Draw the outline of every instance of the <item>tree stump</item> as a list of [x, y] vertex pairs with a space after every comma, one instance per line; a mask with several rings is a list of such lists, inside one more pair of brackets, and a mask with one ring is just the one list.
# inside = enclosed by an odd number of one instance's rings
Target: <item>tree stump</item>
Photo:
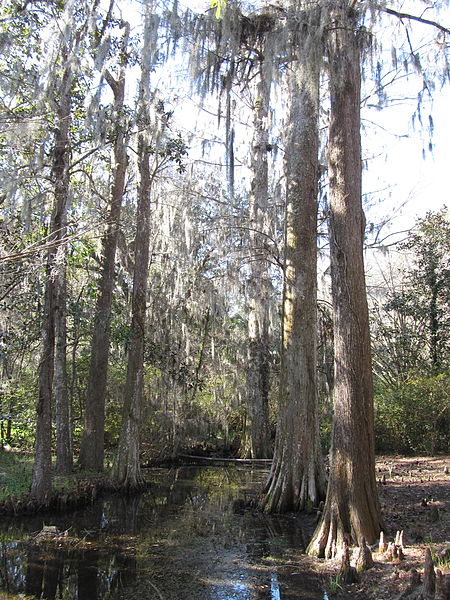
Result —
[[343, 544], [343, 548], [341, 564], [339, 574], [340, 578], [344, 583], [348, 584], [357, 583], [358, 579], [357, 573], [355, 568], [351, 566], [350, 561], [349, 547], [347, 542], [344, 540]]
[[383, 531], [380, 532], [380, 537], [378, 551], [380, 554], [384, 554], [386, 552], [387, 548], [387, 544], [386, 544]]
[[433, 560], [432, 560], [430, 548], [427, 548], [425, 556], [425, 565], [424, 570], [423, 583], [420, 598], [423, 600], [434, 600], [435, 591], [436, 587], [436, 573], [435, 575]]
[[440, 569], [436, 569], [435, 595], [434, 600], [450, 600], [450, 574], [444, 575]]
[[394, 542], [396, 546], [401, 547], [403, 551], [404, 544], [403, 542], [404, 534], [403, 530], [401, 531], [397, 531], [396, 533], [395, 542]]
[[399, 562], [403, 560], [404, 556], [403, 549], [401, 545], [396, 545], [395, 542], [390, 542], [387, 547], [385, 554], [386, 559], [391, 562]]
[[356, 563], [356, 568], [357, 572], [361, 572], [369, 569], [373, 567], [373, 560], [371, 551], [366, 542], [365, 538], [363, 536], [359, 547], [359, 551]]

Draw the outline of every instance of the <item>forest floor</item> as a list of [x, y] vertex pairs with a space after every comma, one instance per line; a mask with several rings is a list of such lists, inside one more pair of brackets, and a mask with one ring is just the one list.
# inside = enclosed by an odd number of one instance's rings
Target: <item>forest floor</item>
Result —
[[[450, 548], [450, 472], [450, 457], [378, 457], [376, 466], [380, 500], [385, 527], [385, 542], [394, 541], [397, 531], [403, 531], [404, 555], [403, 560], [397, 561], [390, 560], [383, 554], [378, 553], [378, 547], [373, 553], [374, 567], [359, 575], [358, 584], [345, 585], [339, 581], [339, 561], [321, 561], [311, 558], [307, 558], [312, 570], [318, 572], [323, 578], [330, 599], [376, 600], [413, 598], [417, 595], [415, 591], [409, 596], [403, 595], [410, 582], [411, 570], [416, 568], [422, 580], [426, 548], [430, 548], [435, 564], [444, 573], [450, 574], [450, 556], [445, 559], [440, 558], [445, 550]], [[355, 550], [353, 563], [357, 559]]]

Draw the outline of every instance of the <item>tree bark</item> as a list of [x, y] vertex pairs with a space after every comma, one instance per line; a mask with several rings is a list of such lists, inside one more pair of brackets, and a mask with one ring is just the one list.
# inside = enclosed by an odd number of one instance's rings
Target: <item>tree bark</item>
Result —
[[283, 336], [278, 424], [273, 464], [260, 506], [269, 513], [303, 509], [309, 505], [316, 506], [325, 496], [326, 480], [320, 443], [317, 407], [317, 238], [318, 144], [319, 59], [300, 48], [295, 61], [289, 67], [288, 76], [290, 108], [286, 138], [285, 165], [287, 192], [283, 308]]
[[55, 292], [55, 349], [54, 380], [56, 431], [56, 471], [61, 474], [71, 473], [73, 465], [72, 442], [71, 409], [67, 383], [67, 247], [63, 240], [67, 234], [67, 215], [70, 179], [69, 169], [70, 157], [71, 91], [71, 83], [73, 78], [70, 65], [67, 59], [67, 52], [63, 52], [62, 60], [67, 66], [64, 71], [62, 81], [62, 90], [58, 108], [58, 118], [59, 126], [56, 139], [53, 172], [55, 183], [55, 195], [56, 211], [54, 227], [55, 235], [60, 242], [56, 255], [56, 260], [54, 280]]
[[68, 472], [71, 468], [71, 429], [69, 416], [66, 372], [66, 264], [64, 239], [67, 227], [67, 207], [69, 184], [69, 163], [70, 151], [69, 132], [71, 113], [71, 91], [72, 73], [70, 65], [67, 60], [67, 50], [64, 46], [60, 57], [65, 66], [59, 88], [59, 95], [57, 111], [58, 121], [53, 153], [52, 176], [54, 184], [53, 212], [51, 226], [52, 245], [47, 256], [46, 279], [42, 333], [42, 353], [39, 369], [39, 386], [37, 412], [35, 458], [32, 475], [31, 494], [38, 502], [44, 503], [52, 485], [52, 464], [51, 449], [52, 427], [52, 394], [54, 379], [57, 413], [57, 464], [60, 472]]
[[[107, 71], [105, 75], [114, 95], [114, 107], [117, 118], [113, 155], [114, 170], [107, 227], [102, 243], [102, 271], [98, 291], [91, 344], [91, 355], [86, 404], [84, 416], [84, 427], [78, 463], [83, 467], [95, 471], [102, 471], [104, 464], [104, 444], [105, 404], [111, 331], [110, 331], [112, 299], [115, 279], [115, 260], [120, 228], [120, 220], [127, 165], [127, 145], [128, 137], [124, 114], [125, 82], [125, 59], [123, 59], [117, 80]], [[129, 25], [126, 24], [121, 53], [125, 58], [129, 32]]]
[[52, 266], [55, 252], [53, 248], [48, 254], [46, 270], [46, 280], [44, 300], [44, 312], [41, 335], [42, 339], [41, 359], [39, 365], [38, 398], [36, 414], [36, 431], [35, 454], [32, 473], [31, 496], [39, 503], [43, 504], [52, 486], [52, 472], [51, 439], [52, 430], [51, 409], [54, 363], [54, 284], [52, 278]]
[[[139, 462], [140, 432], [144, 375], [144, 347], [147, 304], [151, 208], [151, 193], [152, 181], [156, 171], [150, 172], [150, 158], [151, 150], [148, 117], [148, 108], [150, 101], [150, 64], [145, 55], [149, 51], [144, 38], [144, 57], [142, 61], [140, 87], [139, 109], [141, 121], [147, 125], [138, 135], [138, 163], [139, 175], [138, 202], [136, 220], [136, 231], [134, 245], [134, 264], [132, 302], [132, 316], [123, 412], [119, 443], [111, 475], [114, 483], [126, 488], [139, 488], [143, 482]], [[146, 25], [151, 17], [151, 7], [146, 5], [145, 12]]]
[[124, 409], [118, 449], [113, 467], [112, 477], [116, 484], [129, 488], [139, 487], [142, 482], [139, 460], [139, 443], [142, 403], [144, 368], [144, 348], [148, 279], [150, 226], [150, 202], [151, 180], [149, 164], [149, 142], [146, 132], [139, 135], [138, 149], [140, 181], [138, 194], [137, 221], [134, 254], [135, 261], [133, 281], [132, 304], [132, 315], [126, 384], [124, 395]]
[[269, 458], [272, 454], [270, 434], [268, 406], [270, 365], [269, 352], [269, 306], [270, 282], [264, 232], [268, 218], [268, 165], [267, 154], [269, 150], [268, 118], [270, 99], [270, 80], [266, 75], [263, 55], [260, 60], [253, 121], [254, 130], [251, 159], [252, 180], [250, 198], [250, 239], [252, 256], [249, 268], [248, 301], [249, 305], [248, 328], [248, 361], [246, 377], [247, 408], [246, 421], [240, 453], [243, 458]]
[[370, 545], [376, 540], [381, 530], [381, 518], [375, 474], [373, 395], [368, 313], [363, 260], [364, 220], [361, 197], [360, 76], [360, 55], [354, 20], [346, 1], [330, 4], [330, 21], [328, 29], [328, 52], [331, 105], [329, 144], [331, 263], [332, 293], [334, 313], [334, 352], [335, 356], [334, 415], [331, 468], [324, 513], [308, 548], [309, 554], [330, 557], [333, 546], [349, 540], [359, 544], [364, 537]]

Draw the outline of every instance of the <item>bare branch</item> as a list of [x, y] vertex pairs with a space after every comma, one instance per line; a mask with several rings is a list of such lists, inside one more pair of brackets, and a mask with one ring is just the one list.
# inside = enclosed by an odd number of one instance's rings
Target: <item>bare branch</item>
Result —
[[418, 16], [407, 13], [397, 11], [393, 9], [387, 7], [383, 7], [378, 5], [377, 8], [381, 11], [394, 16], [400, 19], [407, 19], [416, 21], [425, 24], [430, 25], [438, 29], [443, 33], [450, 34], [450, 30], [439, 23], [435, 21], [431, 20]]

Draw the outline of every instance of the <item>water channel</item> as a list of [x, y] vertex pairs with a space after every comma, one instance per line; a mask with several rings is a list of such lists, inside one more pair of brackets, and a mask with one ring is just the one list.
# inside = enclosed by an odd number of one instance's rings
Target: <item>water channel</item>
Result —
[[[19, 598], [23, 596], [48, 600], [295, 600], [323, 600], [324, 594], [322, 582], [302, 566], [301, 553], [307, 543], [301, 517], [264, 515], [255, 510], [243, 507], [246, 501], [255, 497], [268, 472], [264, 469], [209, 467], [180, 467], [172, 469], [150, 469], [146, 474], [151, 483], [150, 489], [143, 494], [125, 498], [117, 496], [101, 499], [82, 511], [63, 515], [51, 515], [28, 518], [3, 518], [0, 524], [0, 597]], [[30, 538], [45, 525], [55, 525], [59, 531], [66, 531], [71, 543], [49, 544], [30, 543]]]

